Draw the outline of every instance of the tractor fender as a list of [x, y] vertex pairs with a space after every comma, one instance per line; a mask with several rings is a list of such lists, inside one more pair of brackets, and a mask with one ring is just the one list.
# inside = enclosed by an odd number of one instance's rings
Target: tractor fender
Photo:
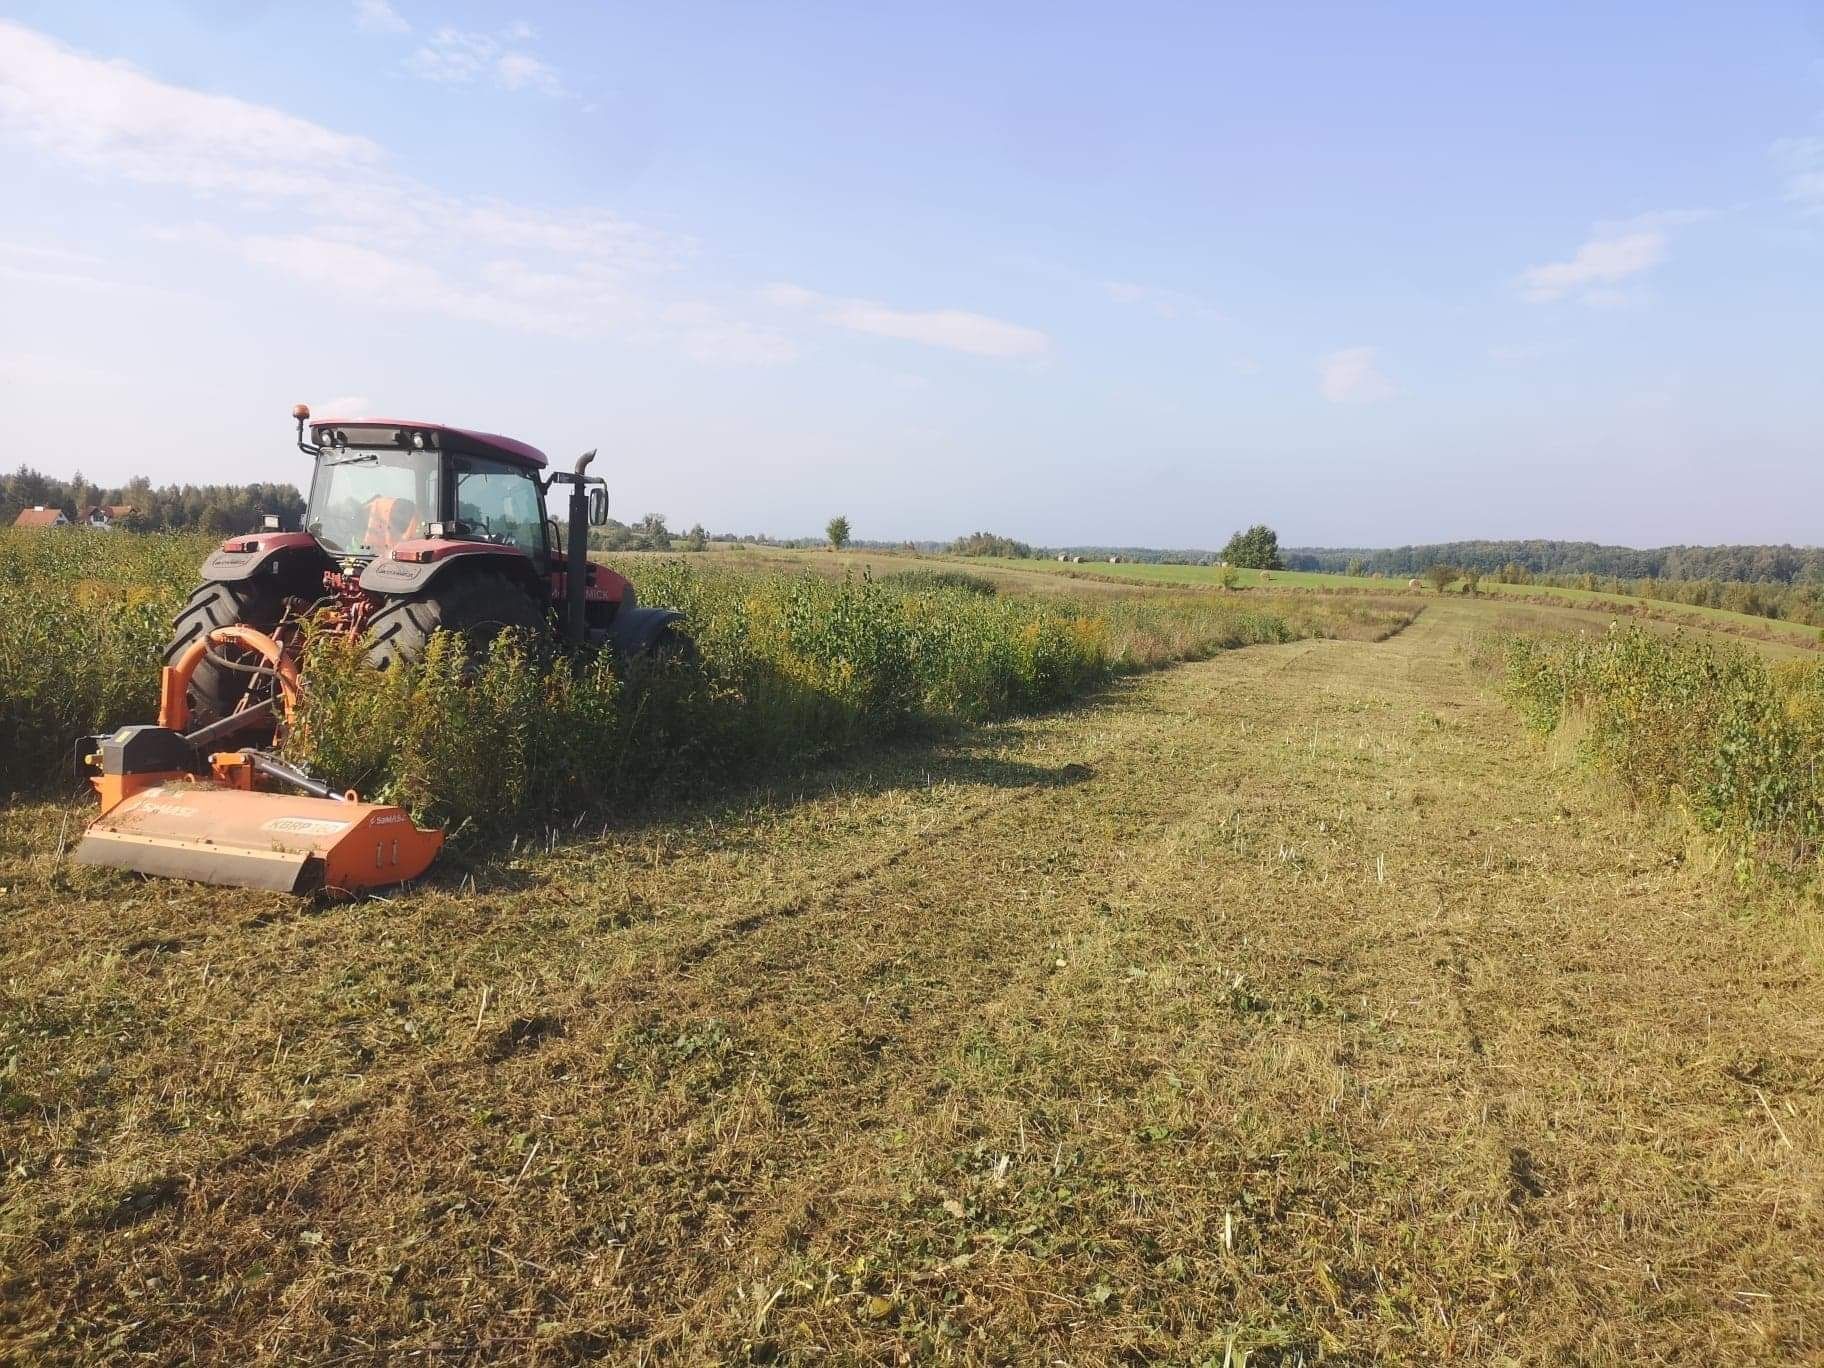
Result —
[[683, 614], [675, 610], [660, 608], [644, 608], [624, 606], [615, 615], [611, 625], [609, 639], [616, 653], [623, 661], [632, 659], [648, 651], [666, 628], [672, 624], [683, 621]]
[[520, 548], [483, 543], [451, 542], [425, 539], [402, 542], [394, 546], [388, 555], [374, 558], [361, 572], [358, 583], [363, 590], [391, 597], [412, 596], [425, 592], [436, 580], [458, 564], [467, 571], [484, 569], [523, 581], [535, 592], [539, 592], [539, 577], [529, 557]]
[[206, 582], [229, 583], [247, 580], [259, 575], [314, 577], [335, 567], [314, 536], [303, 532], [266, 532], [229, 537], [205, 560], [201, 569], [201, 578]]

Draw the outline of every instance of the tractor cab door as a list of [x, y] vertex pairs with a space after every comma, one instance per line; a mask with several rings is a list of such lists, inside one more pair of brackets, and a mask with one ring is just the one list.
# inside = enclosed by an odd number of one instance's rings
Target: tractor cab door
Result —
[[515, 546], [527, 554], [541, 575], [548, 572], [550, 551], [539, 483], [531, 471], [512, 464], [481, 457], [461, 455], [450, 457], [452, 517], [467, 525], [470, 534], [497, 544]]

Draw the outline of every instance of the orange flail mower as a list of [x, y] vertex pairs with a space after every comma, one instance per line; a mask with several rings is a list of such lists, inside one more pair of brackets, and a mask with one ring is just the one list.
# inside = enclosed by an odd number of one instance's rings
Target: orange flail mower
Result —
[[[362, 802], [353, 791], [340, 794], [297, 768], [255, 748], [208, 753], [210, 738], [256, 722], [248, 713], [291, 715], [298, 689], [295, 665], [278, 641], [239, 623], [215, 630], [196, 642], [162, 673], [160, 723], [127, 727], [91, 740], [84, 756], [102, 809], [75, 850], [75, 861], [209, 883], [293, 893], [352, 892], [410, 881], [425, 872], [442, 847], [443, 831], [420, 828], [397, 806]], [[213, 650], [233, 645], [259, 658], [273, 685], [271, 699], [187, 735], [189, 678]]]

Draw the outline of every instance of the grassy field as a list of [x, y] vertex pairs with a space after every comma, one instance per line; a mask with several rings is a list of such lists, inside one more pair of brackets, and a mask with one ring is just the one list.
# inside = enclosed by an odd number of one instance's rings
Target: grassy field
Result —
[[[1562, 605], [1652, 619], [1812, 649], [1820, 645], [1819, 629], [1800, 624], [1697, 605], [1686, 605], [1634, 596], [1551, 586], [1504, 584], [1485, 578], [1479, 584], [1479, 594], [1500, 599]], [[1005, 569], [1090, 581], [1211, 589], [1220, 588], [1219, 571], [1212, 567], [1137, 563], [1029, 561], [1001, 560], [996, 563]], [[1411, 591], [1404, 580], [1292, 571], [1237, 571], [1239, 589], [1270, 588], [1274, 590], [1357, 591], [1384, 595], [1405, 592], [1435, 595], [1430, 586]], [[945, 558], [973, 566], [986, 558]]]
[[1418, 621], [1384, 640], [1306, 637], [1121, 677], [1068, 706], [852, 748], [806, 766], [476, 851], [416, 889], [355, 903], [305, 903], [76, 870], [63, 858], [82, 806], [33, 798], [0, 813], [0, 1360], [608, 1362], [1806, 1362], [1824, 1352], [1824, 1003], [1816, 905], [1783, 888], [1734, 889], [1693, 858], [1697, 836], [1660, 806], [1635, 807], [1529, 734], [1471, 648], [1493, 630], [1606, 627], [1607, 617], [1559, 606], [1428, 597]]
[[[1212, 567], [1124, 562], [1060, 563], [1056, 561], [954, 556], [876, 549], [833, 552], [720, 543], [712, 555], [727, 558], [731, 564], [760, 567], [803, 566], [829, 575], [871, 568], [884, 574], [901, 567], [961, 570], [1028, 593], [1098, 593], [1128, 589], [1220, 591], [1219, 571]], [[1783, 653], [1824, 649], [1824, 635], [1804, 624], [1639, 596], [1541, 585], [1507, 585], [1483, 579], [1479, 596], [1507, 603], [1574, 608], [1609, 619], [1624, 618], [1758, 642]], [[1280, 596], [1306, 594], [1365, 594], [1378, 598], [1436, 598], [1429, 584], [1415, 591], [1404, 580], [1290, 571], [1261, 572], [1237, 570], [1237, 590]]]

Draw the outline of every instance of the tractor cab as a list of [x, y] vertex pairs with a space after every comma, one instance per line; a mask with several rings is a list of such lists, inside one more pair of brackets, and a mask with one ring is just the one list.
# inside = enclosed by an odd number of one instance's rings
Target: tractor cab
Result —
[[543, 471], [547, 458], [534, 448], [508, 438], [429, 424], [367, 420], [356, 423], [321, 422], [310, 425], [312, 441], [299, 444], [316, 459], [304, 527], [337, 561], [365, 561], [384, 556], [403, 543], [429, 538], [506, 546], [524, 553], [541, 574], [550, 569], [557, 541], [545, 511]]

